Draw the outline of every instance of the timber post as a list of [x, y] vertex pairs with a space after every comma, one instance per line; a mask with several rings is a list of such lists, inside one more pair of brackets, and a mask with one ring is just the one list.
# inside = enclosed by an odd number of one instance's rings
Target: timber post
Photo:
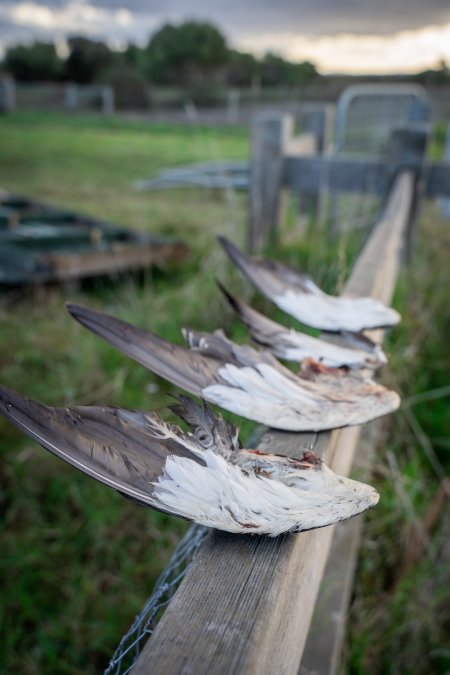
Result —
[[389, 191], [398, 174], [404, 171], [411, 171], [414, 177], [414, 188], [408, 221], [405, 233], [404, 258], [406, 262], [410, 261], [412, 253], [415, 228], [417, 222], [420, 202], [423, 192], [422, 172], [429, 136], [429, 129], [423, 126], [398, 129], [393, 130], [388, 147], [387, 160], [388, 171], [386, 175], [387, 185], [387, 191]]
[[284, 209], [284, 197], [282, 193], [283, 171], [285, 148], [293, 130], [293, 117], [289, 115], [272, 115], [264, 114], [256, 116], [253, 122], [251, 132], [250, 185], [249, 201], [250, 219], [247, 246], [249, 252], [254, 252], [261, 248], [269, 239], [273, 240]]

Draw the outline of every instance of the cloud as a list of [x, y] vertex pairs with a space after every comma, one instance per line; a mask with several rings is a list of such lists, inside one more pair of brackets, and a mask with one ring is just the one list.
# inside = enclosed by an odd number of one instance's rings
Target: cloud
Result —
[[19, 41], [28, 42], [35, 40], [60, 40], [69, 35], [82, 34], [92, 38], [105, 40], [113, 46], [122, 46], [131, 41], [145, 42], [159, 24], [159, 18], [150, 16], [136, 16], [125, 7], [108, 8], [80, 1], [66, 2], [56, 0], [44, 3], [31, 1], [26, 2], [8, 3], [0, 4], [0, 44], [4, 47]]
[[0, 4], [0, 50], [9, 44], [35, 40], [60, 40], [68, 35], [81, 34], [106, 41], [113, 46], [120, 47], [131, 41], [143, 45], [158, 27], [168, 21], [176, 22], [188, 19], [206, 20], [215, 23], [226, 35], [231, 44], [239, 48], [259, 52], [276, 51], [293, 58], [314, 60], [323, 70], [394, 69], [410, 70], [431, 65], [441, 56], [449, 58], [450, 3], [446, 0], [361, 0], [274, 0], [198, 0], [192, 5], [183, 0], [82, 0], [2, 0]]
[[450, 63], [450, 23], [441, 27], [429, 27], [414, 31], [405, 31], [392, 36], [375, 36], [341, 35], [316, 39], [300, 39], [291, 43], [286, 55], [293, 59], [313, 61], [323, 72], [345, 72], [375, 74], [398, 72], [414, 72], [436, 67], [441, 58]]
[[142, 15], [151, 13], [160, 17], [160, 20], [170, 19], [174, 20], [198, 17], [214, 21], [234, 35], [251, 30], [255, 32], [271, 30], [278, 32], [291, 31], [299, 32], [307, 36], [329, 36], [341, 34], [359, 34], [390, 35], [403, 31], [413, 30], [430, 25], [442, 25], [450, 22], [450, 3], [446, 0], [362, 0], [279, 0], [275, 2], [268, 0], [198, 0], [194, 3], [188, 3], [184, 0], [154, 0], [150, 3], [146, 0], [128, 0], [124, 5], [124, 0], [91, 0], [97, 7], [111, 9], [125, 6], [131, 11]]

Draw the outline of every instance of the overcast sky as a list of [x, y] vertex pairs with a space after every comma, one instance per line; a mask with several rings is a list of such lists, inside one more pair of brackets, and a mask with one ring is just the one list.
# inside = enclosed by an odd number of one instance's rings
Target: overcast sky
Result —
[[116, 47], [122, 47], [129, 41], [145, 44], [152, 33], [167, 21], [177, 22], [187, 19], [207, 20], [216, 24], [225, 34], [230, 44], [240, 49], [262, 53], [271, 50], [293, 59], [310, 59], [324, 72], [406, 72], [435, 66], [441, 58], [450, 61], [450, 0], [200, 0], [188, 2], [184, 0], [49, 0], [14, 1], [0, 0], [0, 51], [9, 44], [39, 40], [55, 40], [62, 44], [66, 35], [81, 34], [104, 40]]

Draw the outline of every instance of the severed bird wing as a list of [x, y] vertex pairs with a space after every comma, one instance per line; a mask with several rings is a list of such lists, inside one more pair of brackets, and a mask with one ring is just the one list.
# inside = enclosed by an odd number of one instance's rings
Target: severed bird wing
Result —
[[[4, 387], [0, 387], [0, 412], [17, 427], [50, 451], [87, 474], [128, 497], [158, 510], [185, 518], [204, 525], [238, 533], [255, 533], [275, 536], [283, 532], [321, 527], [355, 515], [376, 504], [379, 496], [370, 487], [355, 483], [347, 484], [323, 465], [302, 464], [301, 490], [293, 490], [288, 485], [292, 480], [292, 475], [284, 475], [285, 481], [275, 480], [253, 471], [244, 471], [235, 464], [228, 462], [212, 448], [204, 449], [196, 436], [187, 435], [175, 426], [166, 424], [153, 414], [115, 408], [91, 407], [55, 408], [38, 403]], [[185, 398], [179, 402], [183, 416], [197, 424], [201, 412]], [[208, 421], [201, 421], [208, 428], [211, 422], [209, 409], [203, 409]]]
[[376, 368], [387, 362], [383, 349], [364, 336], [359, 336], [352, 333], [345, 340], [349, 346], [310, 336], [294, 329], [290, 329], [266, 317], [232, 295], [219, 283], [219, 287], [230, 305], [250, 332], [254, 341], [268, 349], [278, 357], [285, 360], [300, 361], [304, 359], [311, 358], [331, 368], [348, 367], [353, 369], [366, 368]]
[[219, 237], [220, 243], [232, 261], [258, 289], [281, 309], [305, 324], [318, 329], [332, 332], [347, 331], [358, 332], [365, 329], [387, 327], [397, 324], [400, 320], [400, 315], [393, 309], [385, 306], [381, 301], [370, 297], [338, 297], [325, 294], [309, 277], [279, 263], [271, 260], [253, 258], [245, 254], [237, 247], [224, 237]]
[[204, 399], [236, 414], [275, 428], [294, 431], [315, 431], [362, 423], [393, 411], [399, 406], [399, 395], [364, 378], [345, 377], [338, 373], [325, 378], [322, 373], [310, 368], [301, 377], [288, 370], [268, 351], [258, 351], [247, 345], [238, 345], [227, 339], [219, 330], [212, 334], [184, 331], [191, 349], [176, 346], [110, 316], [71, 305], [68, 310], [84, 325], [157, 374], [195, 394], [200, 394]]

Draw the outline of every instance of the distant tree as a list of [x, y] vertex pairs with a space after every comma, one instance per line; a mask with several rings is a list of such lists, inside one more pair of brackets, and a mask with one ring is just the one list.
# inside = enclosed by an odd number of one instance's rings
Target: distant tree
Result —
[[230, 85], [235, 86], [250, 86], [255, 80], [260, 78], [261, 74], [261, 65], [257, 58], [252, 54], [248, 53], [244, 53], [234, 50], [230, 50], [227, 69], [227, 80]]
[[306, 84], [319, 75], [313, 63], [307, 61], [303, 62], [291, 62], [276, 54], [272, 53], [267, 53], [264, 57], [261, 63], [261, 76], [263, 85], [272, 86], [283, 84], [288, 85], [302, 85]]
[[287, 75], [290, 64], [280, 56], [271, 52], [267, 52], [263, 58], [261, 64], [261, 81], [264, 86], [273, 86], [281, 84], [286, 84], [288, 80]]
[[145, 71], [146, 59], [146, 50], [130, 42], [127, 47], [123, 53], [123, 61], [127, 66], [131, 66], [141, 71]]
[[119, 55], [102, 42], [93, 41], [84, 37], [78, 36], [69, 38], [68, 43], [69, 53], [64, 66], [64, 79], [82, 84], [92, 82], [98, 75], [102, 71], [112, 66], [120, 59]]
[[183, 84], [202, 84], [209, 80], [216, 80], [227, 61], [229, 54], [225, 38], [218, 29], [208, 23], [189, 21], [178, 25], [167, 24], [152, 36], [146, 49], [146, 72], [155, 83], [164, 84], [170, 83]]
[[448, 69], [442, 67], [438, 70], [428, 69], [428, 70], [415, 74], [411, 77], [415, 81], [426, 86], [435, 85], [439, 86], [448, 84], [450, 81], [450, 75]]
[[290, 67], [289, 80], [290, 83], [296, 85], [303, 85], [307, 84], [319, 76], [319, 74], [314, 64], [308, 61], [297, 63], [292, 63]]
[[60, 79], [62, 72], [62, 62], [58, 55], [54, 44], [47, 43], [36, 42], [30, 45], [18, 45], [10, 47], [6, 51], [4, 61], [4, 69], [19, 81], [52, 81]]

